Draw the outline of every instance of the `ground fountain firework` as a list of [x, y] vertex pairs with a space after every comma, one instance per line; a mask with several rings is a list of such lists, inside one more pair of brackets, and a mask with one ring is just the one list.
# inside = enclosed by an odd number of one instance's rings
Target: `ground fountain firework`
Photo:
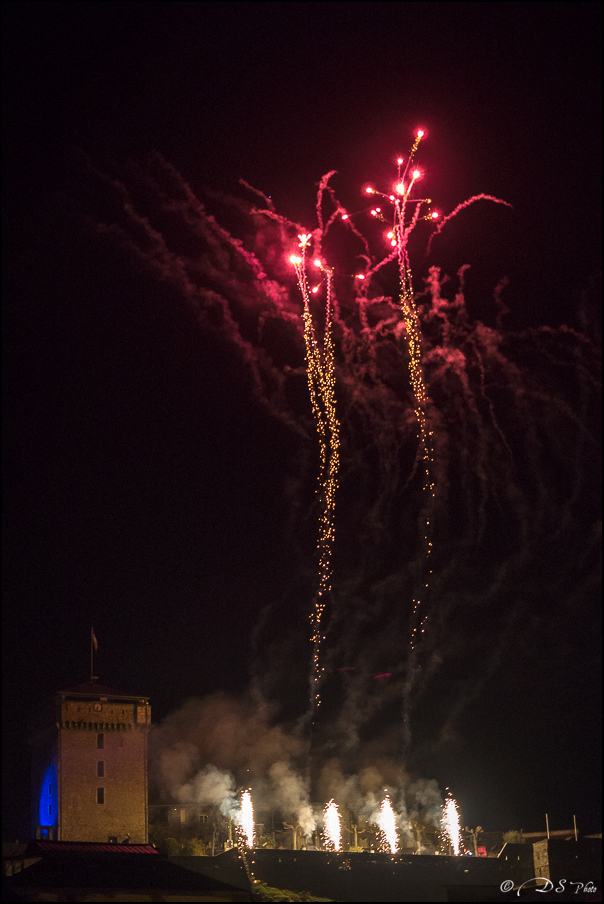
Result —
[[387, 795], [382, 802], [378, 819], [378, 823], [381, 835], [380, 849], [386, 850], [393, 854], [397, 852], [399, 847], [398, 836], [396, 825], [396, 817], [389, 798]]
[[443, 806], [443, 812], [441, 822], [442, 836], [445, 849], [449, 848], [451, 853], [455, 856], [459, 856], [462, 852], [462, 846], [461, 829], [457, 803], [449, 794]]
[[342, 849], [341, 830], [341, 820], [337, 804], [333, 799], [326, 805], [324, 812], [324, 837], [326, 849], [338, 852]]
[[254, 812], [252, 801], [251, 792], [248, 790], [242, 793], [240, 810], [237, 815], [237, 822], [241, 832], [244, 844], [247, 848], [252, 849], [255, 845], [255, 835]]

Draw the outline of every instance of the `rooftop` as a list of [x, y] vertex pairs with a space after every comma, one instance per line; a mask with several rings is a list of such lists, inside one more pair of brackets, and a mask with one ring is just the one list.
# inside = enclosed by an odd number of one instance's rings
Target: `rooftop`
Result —
[[126, 699], [135, 699], [147, 702], [149, 698], [139, 694], [131, 693], [94, 682], [85, 682], [64, 690], [57, 692], [63, 695], [85, 697], [92, 697], [96, 698], [103, 697], [108, 697]]
[[24, 856], [28, 857], [42, 856], [48, 854], [78, 853], [82, 854], [93, 853], [104, 853], [115, 854], [119, 853], [134, 854], [151, 854], [159, 856], [158, 852], [153, 845], [135, 844], [99, 843], [89, 842], [32, 840], [28, 845]]
[[[252, 899], [250, 890], [232, 886], [213, 877], [197, 873], [167, 861], [149, 846], [143, 845], [135, 846], [56, 842], [32, 842], [27, 853], [37, 851], [38, 859], [16, 874], [5, 879], [5, 887], [13, 897], [9, 900], [41, 900], [40, 894], [63, 895], [44, 899], [55, 900], [71, 900], [71, 894], [88, 895], [93, 891], [95, 900], [124, 900], [119, 895], [144, 895], [143, 900], [169, 897], [173, 900], [205, 900], [248, 901]], [[79, 895], [75, 900], [87, 900]]]

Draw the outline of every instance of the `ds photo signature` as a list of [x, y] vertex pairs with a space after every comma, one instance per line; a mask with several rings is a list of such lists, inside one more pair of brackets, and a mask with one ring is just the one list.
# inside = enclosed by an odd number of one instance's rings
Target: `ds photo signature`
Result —
[[[515, 890], [518, 897], [522, 890], [529, 887], [538, 892], [543, 893], [547, 893], [553, 891], [556, 893], [569, 892], [574, 886], [574, 893], [577, 894], [581, 891], [589, 893], [598, 891], [596, 887], [590, 880], [586, 883], [570, 881], [566, 879], [560, 879], [555, 887], [553, 882], [549, 879], [542, 877], [534, 877], [524, 882]], [[501, 882], [500, 891], [506, 893], [514, 890], [515, 885], [512, 879]], [[542, 886], [536, 883], [544, 883]], [[531, 883], [535, 883], [534, 887]]]

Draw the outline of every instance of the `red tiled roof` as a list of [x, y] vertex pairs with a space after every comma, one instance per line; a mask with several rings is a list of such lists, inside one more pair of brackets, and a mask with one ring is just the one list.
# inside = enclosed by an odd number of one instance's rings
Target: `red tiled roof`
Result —
[[158, 852], [152, 845], [80, 842], [33, 840], [28, 846], [26, 856], [32, 857], [36, 854], [61, 853], [120, 853], [143, 854], [158, 854]]

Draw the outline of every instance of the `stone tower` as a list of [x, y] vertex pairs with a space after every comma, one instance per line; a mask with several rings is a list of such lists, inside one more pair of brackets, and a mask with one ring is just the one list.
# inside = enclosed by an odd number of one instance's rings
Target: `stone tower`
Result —
[[147, 698], [123, 692], [91, 682], [57, 693], [51, 705], [30, 723], [29, 741], [32, 757], [32, 820], [35, 837], [67, 841], [148, 843], [147, 763], [147, 737], [151, 722], [151, 709]]

